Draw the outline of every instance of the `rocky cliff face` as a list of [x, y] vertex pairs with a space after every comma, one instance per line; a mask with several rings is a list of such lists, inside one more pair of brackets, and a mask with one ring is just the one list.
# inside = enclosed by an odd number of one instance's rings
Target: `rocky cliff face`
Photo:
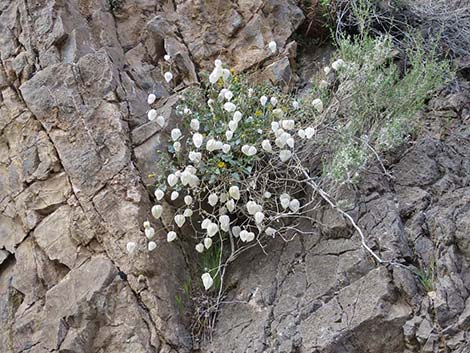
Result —
[[[168, 53], [174, 58], [179, 86], [198, 81], [196, 69], [207, 67], [217, 56], [239, 71], [258, 66], [264, 78], [288, 86], [297, 80], [295, 43], [289, 39], [305, 18], [296, 1], [176, 1], [172, 2], [87, 0], [0, 0], [0, 352], [65, 353], [112, 352], [330, 352], [469, 352], [470, 342], [470, 140], [469, 84], [462, 79], [456, 88], [431, 101], [424, 120], [426, 125], [417, 141], [389, 160], [393, 179], [378, 172], [366, 175], [356, 194], [347, 196], [358, 205], [351, 212], [366, 232], [370, 243], [386, 258], [399, 258], [405, 263], [432, 269], [432, 282], [426, 289], [416, 275], [399, 267], [377, 267], [360, 248], [360, 242], [347, 223], [329, 209], [317, 216], [322, 225], [315, 236], [296, 238], [293, 242], [273, 244], [268, 258], [256, 249], [246, 255], [229, 275], [233, 287], [220, 314], [212, 346], [191, 341], [190, 331], [175, 298], [189, 270], [180, 249], [161, 241], [159, 254], [142, 252], [131, 258], [125, 252], [126, 242], [143, 240], [142, 222], [148, 215], [151, 203], [146, 186], [155, 161], [154, 148], [159, 145], [162, 132], [147, 122], [145, 100], [150, 90], [158, 95], [162, 113], [171, 117], [172, 93], [162, 78], [163, 54]], [[281, 53], [273, 57], [265, 48], [269, 41], [276, 40]]]

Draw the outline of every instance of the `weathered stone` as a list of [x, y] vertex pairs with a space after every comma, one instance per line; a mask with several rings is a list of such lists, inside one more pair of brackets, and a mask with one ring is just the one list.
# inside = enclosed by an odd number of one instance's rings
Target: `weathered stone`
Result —
[[47, 217], [38, 225], [34, 231], [34, 237], [36, 242], [51, 260], [56, 260], [68, 267], [70, 270], [80, 264], [87, 255], [87, 250], [80, 252], [70, 235], [72, 209], [66, 205], [61, 207]]
[[[184, 84], [198, 82], [196, 69], [211, 70], [216, 57], [238, 71], [258, 67], [262, 78], [288, 86], [300, 76], [305, 91], [311, 79], [330, 59], [329, 50], [313, 45], [298, 52], [291, 37], [304, 18], [298, 1], [182, 1], [158, 3], [148, 0], [115, 2], [106, 1], [4, 1], [0, 2], [0, 351], [42, 353], [52, 351], [82, 353], [90, 352], [185, 353], [199, 345], [192, 341], [188, 322], [174, 298], [189, 277], [183, 249], [166, 242], [164, 232], [157, 231], [158, 253], [148, 253], [141, 223], [148, 218], [151, 204], [147, 187], [153, 181], [147, 174], [158, 173], [156, 148], [162, 148], [161, 139], [179, 122], [172, 109]], [[327, 207], [314, 214], [320, 224], [303, 224], [309, 235], [269, 245], [267, 257], [256, 247], [244, 254], [229, 268], [226, 303], [221, 306], [211, 348], [199, 343], [201, 351], [226, 352], [389, 352], [400, 353], [449, 351], [468, 353], [470, 271], [466, 271], [470, 259], [469, 228], [470, 143], [468, 82], [463, 81], [433, 99], [419, 117], [426, 123], [404, 155], [393, 155], [387, 163], [395, 179], [385, 178], [379, 165], [372, 163], [356, 190], [338, 189], [342, 204], [364, 231], [367, 243], [384, 259], [400, 261], [404, 267], [378, 266], [362, 248], [359, 237], [346, 219]], [[152, 92], [159, 98], [153, 106], [168, 119], [164, 130], [147, 120], [146, 96]], [[130, 257], [126, 252], [126, 242], [136, 240], [139, 249]], [[416, 273], [427, 270], [427, 294]], [[170, 69], [176, 76], [168, 85], [161, 76]], [[266, 45], [274, 39], [279, 50], [273, 54]], [[162, 224], [171, 224], [169, 205]], [[169, 63], [163, 59], [165, 53], [172, 57]], [[325, 78], [332, 84], [335, 74]], [[310, 20], [319, 14], [307, 14]]]
[[71, 187], [69, 183], [67, 175], [64, 173], [60, 173], [44, 181], [39, 181], [33, 184], [22, 192], [16, 199], [16, 208], [22, 219], [22, 223], [29, 230], [33, 229], [42, 217], [51, 213], [61, 205], [65, 203], [68, 198], [72, 193]]
[[24, 240], [27, 234], [23, 229], [19, 220], [19, 219], [9, 217], [3, 214], [0, 214], [0, 249], [3, 248], [12, 253], [16, 252], [15, 251], [15, 247]]

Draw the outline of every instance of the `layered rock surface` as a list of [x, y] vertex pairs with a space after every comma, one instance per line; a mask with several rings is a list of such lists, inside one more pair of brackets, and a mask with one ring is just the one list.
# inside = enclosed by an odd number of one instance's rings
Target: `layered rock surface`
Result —
[[[151, 1], [63, 0], [26, 1], [2, 0], [0, 10], [0, 352], [70, 352], [191, 352], [194, 346], [188, 326], [175, 299], [190, 271], [180, 249], [159, 238], [159, 252], [146, 253], [142, 223], [148, 216], [151, 202], [147, 187], [156, 157], [153, 152], [168, 131], [161, 131], [146, 120], [146, 95], [151, 91], [157, 95], [162, 114], [172, 117], [173, 91], [162, 78], [163, 54], [172, 55], [177, 88], [198, 80], [196, 68], [207, 68], [217, 56], [239, 71], [259, 65], [269, 80], [289, 86], [295, 79], [295, 45], [290, 38], [304, 17], [296, 1], [198, 1], [155, 2]], [[469, 274], [470, 234], [470, 128], [468, 83], [453, 92], [445, 92], [431, 103], [420, 138], [389, 165], [395, 178], [391, 179], [379, 173], [366, 175], [353, 213], [381, 256], [417, 266], [435, 266], [434, 290], [428, 295], [415, 275], [404, 269], [376, 267], [361, 249], [359, 241], [345, 222], [329, 210], [317, 216], [322, 226], [304, 225], [316, 230], [315, 235], [272, 245], [268, 257], [255, 249], [239, 261], [251, 266], [234, 266], [228, 278], [235, 285], [221, 311], [212, 345], [201, 345], [201, 352], [468, 352], [470, 323]], [[124, 249], [128, 240], [140, 243], [137, 255], [129, 257]], [[266, 47], [269, 41], [276, 40], [280, 52], [273, 56]]]

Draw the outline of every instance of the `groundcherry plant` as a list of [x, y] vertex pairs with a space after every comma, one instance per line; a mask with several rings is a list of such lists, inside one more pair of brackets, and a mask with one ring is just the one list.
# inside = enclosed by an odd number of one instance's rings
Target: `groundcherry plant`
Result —
[[[287, 241], [297, 235], [306, 233], [300, 225], [303, 220], [310, 220], [313, 208], [318, 207], [318, 195], [349, 219], [362, 238], [362, 244], [373, 257], [380, 260], [366, 245], [363, 235], [350, 217], [339, 209], [329, 194], [340, 184], [354, 182], [372, 155], [378, 158], [378, 152], [395, 146], [405, 139], [410, 130], [410, 118], [421, 108], [426, 96], [442, 84], [446, 69], [429, 61], [423, 66], [423, 52], [414, 55], [414, 65], [400, 78], [392, 61], [390, 43], [386, 38], [355, 43], [346, 40], [339, 49], [342, 56], [323, 69], [313, 90], [301, 97], [293, 97], [268, 86], [251, 86], [246, 79], [238, 76], [219, 60], [215, 61], [213, 69], [200, 86], [186, 89], [179, 97], [176, 107], [177, 122], [175, 127], [168, 131], [167, 148], [158, 152], [159, 162], [154, 194], [156, 202], [151, 211], [154, 221], [164, 223], [166, 242], [189, 241], [197, 255], [205, 259], [217, 259], [206, 263], [199, 276], [206, 291], [216, 289], [221, 297], [224, 275], [228, 264], [232, 262], [246, 249], [258, 245], [264, 250], [269, 239], [278, 237]], [[143, 225], [149, 251], [158, 250], [155, 228], [147, 220]], [[169, 123], [154, 109], [149, 109], [147, 119], [165, 129]], [[128, 242], [127, 251], [132, 254], [137, 248], [136, 242]], [[146, 103], [152, 107], [157, 97], [150, 92]], [[162, 74], [169, 85], [173, 79], [173, 74], [169, 71]], [[273, 55], [277, 50], [276, 43], [272, 41], [267, 48]], [[171, 221], [164, 217], [166, 207], [172, 212]], [[166, 61], [171, 64], [171, 57], [165, 56]]]
[[[337, 56], [312, 79], [313, 87], [310, 92], [294, 96], [282, 92], [271, 86], [252, 85], [247, 78], [238, 76], [218, 59], [209, 74], [200, 73], [201, 85], [187, 88], [179, 94], [175, 109], [177, 118], [170, 122], [154, 108], [158, 98], [151, 92], [147, 98], [149, 120], [161, 129], [161, 136], [167, 137], [158, 153], [158, 161], [153, 188], [155, 200], [149, 219], [143, 223], [147, 252], [159, 251], [158, 243], [163, 240], [173, 244], [183, 241], [192, 248], [201, 265], [200, 275], [201, 292], [207, 291], [215, 303], [205, 300], [198, 317], [210, 318], [212, 328], [223, 294], [224, 278], [228, 265], [247, 249], [258, 245], [264, 252], [270, 240], [278, 238], [288, 241], [298, 235], [305, 235], [312, 226], [314, 210], [323, 203], [339, 212], [352, 226], [360, 238], [362, 246], [377, 263], [404, 266], [394, 261], [385, 261], [367, 245], [366, 236], [348, 213], [341, 209], [341, 185], [356, 183], [373, 159], [377, 159], [385, 174], [389, 176], [380, 158], [384, 151], [391, 151], [405, 142], [419, 125], [416, 113], [423, 108], [426, 100], [452, 76], [446, 61], [435, 60], [434, 55], [417, 47], [405, 54], [408, 66], [402, 70], [395, 62], [397, 53], [389, 37], [371, 37], [364, 35], [357, 39], [345, 38], [339, 42]], [[172, 57], [165, 54], [161, 73], [168, 86], [175, 86], [178, 75], [172, 71]], [[271, 55], [279, 53], [276, 41], [267, 43], [266, 51]], [[126, 250], [130, 255], [139, 249], [138, 241], [129, 241]]]
[[[359, 43], [346, 40], [340, 45], [341, 58], [337, 58], [321, 71], [311, 92], [295, 98], [268, 86], [251, 86], [246, 79], [237, 75], [218, 59], [199, 87], [188, 88], [178, 98], [176, 109], [177, 121], [175, 127], [168, 131], [168, 121], [153, 108], [157, 97], [151, 92], [147, 99], [149, 120], [167, 132], [168, 138], [165, 150], [158, 151], [159, 157], [158, 173], [155, 177], [154, 194], [156, 203], [151, 210], [153, 221], [145, 221], [143, 225], [149, 251], [158, 251], [154, 224], [160, 222], [164, 225], [166, 242], [188, 241], [198, 257], [216, 261], [205, 261], [200, 276], [201, 283], [206, 291], [216, 290], [220, 299], [226, 267], [244, 251], [257, 245], [264, 249], [271, 238], [281, 238], [287, 241], [299, 234], [307, 234], [300, 225], [303, 220], [311, 220], [312, 210], [319, 205], [318, 196], [347, 217], [361, 237], [363, 247], [379, 262], [383, 261], [366, 245], [364, 236], [351, 217], [338, 208], [330, 194], [338, 184], [352, 183], [366, 166], [371, 156], [379, 158], [377, 153], [401, 144], [411, 131], [411, 119], [422, 106], [425, 98], [443, 83], [448, 68], [425, 58], [422, 50], [410, 55], [412, 67], [400, 76], [394, 63], [390, 41], [386, 38], [364, 40]], [[171, 70], [171, 56], [165, 55], [170, 70], [161, 74], [170, 86], [175, 78]], [[128, 254], [137, 250], [137, 242], [128, 242]], [[277, 51], [276, 42], [270, 42], [267, 49], [274, 55]], [[169, 222], [165, 208], [172, 212]]]
[[[151, 211], [154, 221], [162, 221], [166, 201], [174, 208], [171, 224], [166, 224], [166, 241], [173, 242], [185, 239], [192, 242], [196, 253], [202, 256], [217, 249], [218, 261], [212, 268], [203, 268], [200, 278], [205, 290], [211, 290], [216, 282], [221, 285], [227, 264], [233, 261], [243, 251], [255, 245], [265, 247], [268, 240], [277, 237], [287, 240], [302, 232], [298, 227], [299, 222], [306, 217], [313, 201], [304, 199], [306, 187], [305, 174], [309, 169], [309, 156], [306, 152], [314, 142], [317, 131], [315, 123], [324, 111], [324, 104], [319, 96], [295, 100], [290, 96], [268, 87], [252, 87], [217, 60], [203, 87], [189, 89], [180, 96], [176, 108], [177, 126], [168, 131], [168, 149], [159, 153], [160, 160], [154, 194], [156, 202]], [[148, 251], [157, 249], [154, 239], [156, 231], [147, 220], [144, 225]], [[158, 115], [156, 109], [149, 109], [148, 119], [163, 128], [167, 123], [164, 118]], [[151, 106], [157, 98], [151, 93], [146, 102]], [[136, 243], [128, 243], [127, 252], [134, 252]], [[170, 82], [174, 75], [165, 74], [165, 78]], [[275, 52], [274, 44], [270, 43], [269, 50]]]

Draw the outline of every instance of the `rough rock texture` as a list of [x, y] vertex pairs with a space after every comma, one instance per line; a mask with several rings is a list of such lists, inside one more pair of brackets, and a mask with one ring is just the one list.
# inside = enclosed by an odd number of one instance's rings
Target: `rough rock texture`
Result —
[[[187, 276], [187, 265], [179, 249], [158, 238], [159, 253], [147, 254], [141, 224], [149, 213], [151, 202], [146, 186], [155, 164], [154, 148], [160, 145], [163, 132], [146, 120], [146, 96], [151, 90], [158, 96], [160, 113], [170, 118], [175, 99], [162, 77], [163, 55], [168, 52], [173, 58], [176, 85], [197, 82], [196, 68], [208, 68], [217, 56], [239, 71], [260, 64], [264, 78], [289, 86], [297, 79], [295, 64], [296, 46], [290, 37], [305, 17], [295, 1], [176, 1], [172, 2], [87, 0], [0, 0], [0, 353], [189, 352], [193, 349], [190, 332], [175, 298]], [[333, 212], [327, 211], [318, 216], [323, 226], [312, 225], [318, 234], [289, 242], [273, 244], [268, 258], [255, 249], [239, 261], [250, 266], [234, 266], [228, 278], [235, 285], [221, 311], [212, 345], [202, 345], [203, 352], [469, 352], [470, 332], [470, 127], [468, 83], [463, 83], [457, 93], [445, 94], [431, 102], [419, 140], [389, 164], [395, 179], [375, 174], [366, 175], [353, 213], [383, 258], [398, 258], [410, 267], [435, 269], [432, 291], [427, 293], [415, 275], [401, 268], [376, 267], [361, 249], [349, 226]], [[124, 246], [130, 240], [140, 243], [136, 256], [128, 257]], [[280, 52], [273, 56], [266, 47], [270, 40], [276, 40]], [[122, 4], [111, 12], [110, 3]]]
[[[469, 244], [470, 126], [470, 85], [466, 82], [459, 93], [446, 94], [431, 101], [420, 137], [389, 165], [394, 179], [384, 176], [378, 166], [372, 167], [372, 173], [365, 175], [354, 201], [358, 206], [349, 212], [358, 219], [358, 223], [368, 235], [370, 245], [385, 259], [398, 259], [415, 272], [429, 268], [429, 277], [434, 276], [431, 288], [425, 288], [414, 273], [401, 267], [376, 267], [360, 246], [358, 235], [352, 235], [350, 226], [328, 209], [318, 218], [322, 224], [317, 235], [299, 238], [287, 244], [274, 244], [267, 257], [260, 252], [254, 252], [239, 261], [252, 266], [235, 269], [229, 279], [238, 285], [230, 294], [226, 301], [236, 303], [226, 305], [221, 312], [213, 345], [214, 351], [253, 352], [404, 352], [455, 352], [466, 353], [470, 351], [469, 318], [470, 276], [468, 270], [470, 262]], [[345, 200], [351, 201], [351, 195], [345, 195]]]

